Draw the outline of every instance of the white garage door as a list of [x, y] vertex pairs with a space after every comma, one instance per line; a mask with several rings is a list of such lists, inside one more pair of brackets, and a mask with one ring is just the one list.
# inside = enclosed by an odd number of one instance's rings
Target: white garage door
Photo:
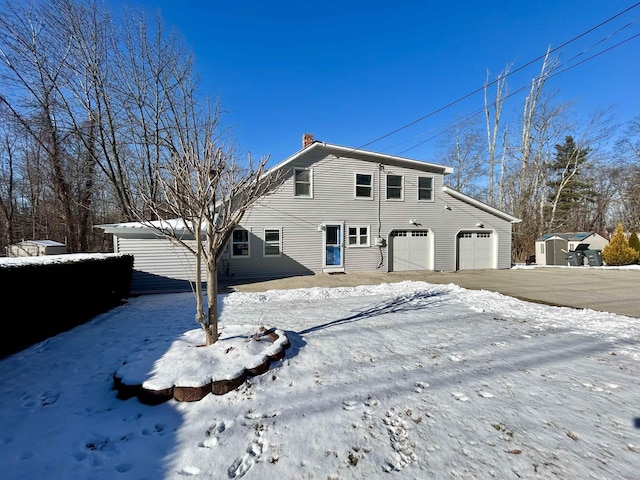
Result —
[[390, 271], [424, 270], [430, 268], [431, 253], [430, 240], [427, 230], [413, 231], [401, 230], [391, 231], [391, 260]]
[[458, 270], [481, 269], [485, 269], [494, 268], [493, 250], [494, 239], [491, 232], [462, 232], [458, 234]]

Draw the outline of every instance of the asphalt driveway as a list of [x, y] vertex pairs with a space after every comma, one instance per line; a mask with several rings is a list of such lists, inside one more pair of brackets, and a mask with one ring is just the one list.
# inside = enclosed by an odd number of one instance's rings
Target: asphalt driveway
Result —
[[373, 273], [319, 274], [258, 282], [237, 283], [233, 282], [224, 282], [220, 285], [231, 291], [240, 291], [253, 292], [274, 289], [350, 286], [409, 280], [440, 284], [452, 283], [468, 289], [493, 291], [521, 299], [545, 304], [603, 311], [640, 318], [640, 269], [625, 270], [584, 266], [572, 268], [542, 267], [527, 269], [489, 270], [478, 270], [451, 272], [413, 271], [409, 272]]

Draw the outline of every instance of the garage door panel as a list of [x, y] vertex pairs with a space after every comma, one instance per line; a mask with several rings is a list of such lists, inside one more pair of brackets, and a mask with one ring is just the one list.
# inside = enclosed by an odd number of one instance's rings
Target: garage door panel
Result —
[[458, 236], [458, 270], [481, 269], [486, 269], [493, 268], [494, 264], [493, 258], [494, 244], [494, 238], [491, 232], [461, 232]]
[[391, 234], [391, 271], [423, 270], [429, 268], [431, 253], [429, 234], [428, 231], [393, 231]]

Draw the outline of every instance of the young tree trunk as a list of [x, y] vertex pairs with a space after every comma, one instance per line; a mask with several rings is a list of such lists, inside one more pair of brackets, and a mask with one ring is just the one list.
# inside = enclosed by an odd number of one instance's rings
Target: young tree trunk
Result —
[[[504, 102], [504, 93], [506, 82], [506, 77], [509, 73], [509, 66], [507, 66], [498, 76], [494, 82], [489, 83], [487, 78], [484, 89], [485, 117], [486, 121], [487, 137], [489, 159], [488, 160], [488, 180], [489, 180], [487, 200], [490, 205], [495, 205], [494, 183], [496, 158], [495, 158], [497, 138], [499, 133], [501, 112]], [[496, 83], [496, 88], [495, 99], [493, 103], [493, 123], [491, 120], [491, 106], [488, 101], [488, 88], [492, 83]]]
[[212, 255], [208, 262], [207, 275], [207, 324], [205, 329], [206, 343], [207, 345], [211, 345], [217, 341], [219, 336], [218, 329], [218, 317], [217, 313], [218, 309], [217, 288], [217, 263], [215, 259], [215, 255]]

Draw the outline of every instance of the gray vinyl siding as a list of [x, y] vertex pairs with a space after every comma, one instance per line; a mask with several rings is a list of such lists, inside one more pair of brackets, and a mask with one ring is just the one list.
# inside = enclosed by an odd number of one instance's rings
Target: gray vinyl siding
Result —
[[[116, 241], [114, 248], [117, 253], [130, 254], [134, 256], [134, 262], [131, 289], [131, 294], [178, 291], [187, 291], [191, 289], [191, 284], [195, 279], [195, 258], [190, 252], [167, 239], [153, 236], [131, 238], [115, 237]], [[202, 281], [206, 281], [206, 270], [202, 276]]]
[[[456, 258], [457, 234], [462, 231], [468, 231], [479, 232], [484, 231], [491, 232], [495, 238], [497, 250], [496, 266], [494, 268], [503, 269], [511, 267], [511, 224], [507, 221], [462, 201], [452, 197], [444, 192], [440, 192], [444, 199], [442, 211], [445, 222], [441, 222], [439, 229], [441, 233], [436, 238], [436, 248], [439, 253], [436, 257], [436, 270], [451, 271], [456, 270]], [[449, 205], [452, 210], [445, 210], [444, 205]], [[477, 227], [478, 222], [485, 226], [481, 228]]]
[[[325, 222], [344, 222], [344, 234], [350, 226], [370, 225], [370, 247], [356, 247], [344, 246], [344, 271], [388, 271], [389, 234], [394, 230], [429, 230], [433, 238], [434, 270], [453, 271], [456, 267], [456, 235], [462, 230], [478, 230], [477, 222], [484, 223], [484, 231], [492, 231], [497, 239], [497, 268], [510, 268], [511, 226], [509, 222], [451, 196], [442, 190], [444, 177], [441, 173], [387, 164], [380, 171], [378, 163], [354, 158], [336, 157], [320, 149], [315, 149], [288, 165], [280, 187], [251, 208], [246, 214], [241, 225], [251, 232], [251, 258], [230, 259], [230, 274], [238, 278], [287, 276], [321, 272], [323, 256], [323, 232], [317, 228]], [[282, 257], [265, 259], [262, 255], [262, 244], [265, 228], [282, 228]], [[313, 172], [312, 198], [294, 198], [293, 168], [311, 168]], [[355, 198], [355, 173], [371, 174], [373, 178], [373, 200]], [[403, 201], [387, 200], [385, 174], [403, 175]], [[433, 177], [433, 201], [418, 201], [418, 176]], [[385, 239], [387, 246], [381, 249], [373, 244], [377, 235]], [[413, 219], [418, 225], [408, 223]]]
[[[413, 264], [418, 268], [432, 268], [437, 271], [454, 271], [457, 267], [457, 237], [462, 232], [490, 232], [493, 243], [492, 268], [509, 268], [511, 264], [511, 222], [517, 219], [443, 186], [443, 174], [451, 169], [436, 165], [369, 152], [362, 152], [316, 142], [288, 159], [271, 172], [280, 172], [282, 176], [278, 187], [247, 211], [239, 227], [248, 231], [249, 255], [242, 258], [231, 256], [231, 245], [219, 265], [219, 280], [276, 278], [323, 272], [325, 225], [335, 222], [342, 226], [342, 267], [345, 272], [370, 271], [388, 272], [390, 268], [389, 256], [392, 231], [427, 231], [429, 254], [426, 259], [412, 251], [405, 252], [406, 259], [398, 257], [399, 269]], [[195, 273], [195, 258], [187, 251], [134, 222], [100, 226], [114, 235], [115, 252], [134, 255], [134, 271], [131, 291], [135, 294], [141, 293], [192, 290]], [[294, 196], [293, 168], [312, 168], [312, 198], [298, 198]], [[281, 256], [264, 256], [265, 228], [280, 230]], [[386, 174], [403, 176], [402, 201], [386, 200]], [[355, 178], [358, 173], [372, 175], [372, 199], [355, 198]], [[369, 246], [349, 246], [346, 237], [349, 227], [369, 227]], [[434, 198], [430, 201], [418, 201], [418, 180], [420, 176], [431, 177]], [[341, 266], [332, 263], [327, 270], [340, 271]], [[375, 238], [383, 238], [384, 246], [377, 246]], [[419, 248], [421, 241], [412, 242], [407, 245]], [[482, 261], [472, 264], [484, 267]]]

